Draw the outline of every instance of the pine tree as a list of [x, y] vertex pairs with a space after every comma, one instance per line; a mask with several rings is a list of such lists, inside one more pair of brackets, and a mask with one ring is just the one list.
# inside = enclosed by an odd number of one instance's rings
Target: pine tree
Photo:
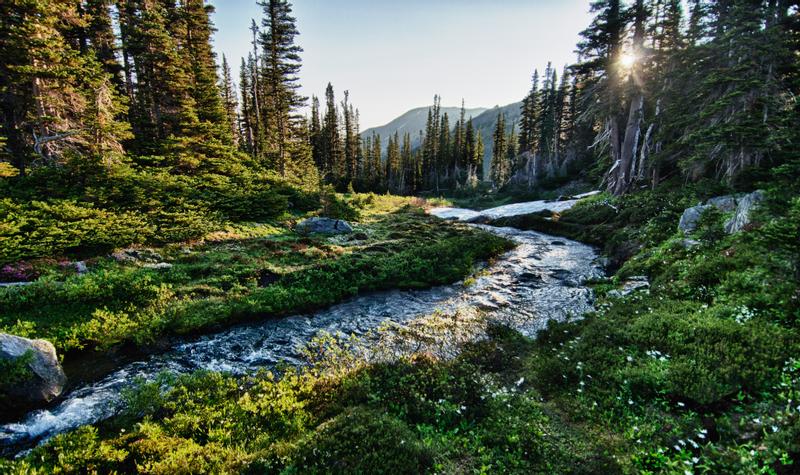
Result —
[[251, 85], [251, 80], [252, 76], [250, 66], [253, 60], [247, 62], [242, 57], [240, 69], [240, 90], [241, 98], [240, 133], [242, 140], [240, 144], [242, 149], [252, 157], [256, 157], [255, 147], [257, 115], [255, 109], [255, 99], [252, 93], [253, 89]]
[[452, 156], [453, 154], [453, 181], [457, 186], [463, 178], [463, 172], [466, 167], [465, 143], [466, 123], [465, 113], [466, 114], [464, 101], [462, 98], [462, 104], [459, 116], [453, 135]]
[[356, 123], [355, 112], [352, 105], [349, 101], [349, 91], [344, 91], [344, 99], [342, 103], [342, 109], [344, 116], [344, 170], [343, 183], [351, 183], [356, 174], [356, 165], [358, 146], [358, 133]]
[[508, 177], [510, 171], [510, 167], [508, 161], [508, 151], [506, 130], [505, 119], [505, 115], [501, 113], [498, 117], [493, 136], [493, 147], [490, 165], [490, 180], [495, 188], [500, 188], [504, 186]]
[[229, 122], [219, 89], [216, 64], [215, 60], [216, 56], [211, 45], [211, 37], [214, 31], [209, 17], [214, 11], [214, 7], [205, 5], [203, 0], [182, 0], [182, 7], [178, 10], [182, 18], [181, 24], [185, 25], [185, 30], [179, 32], [186, 37], [182, 41], [180, 56], [188, 59], [188, 71], [190, 78], [190, 94], [194, 102], [198, 120], [217, 126], [221, 132], [227, 132]]
[[86, 0], [84, 8], [86, 14], [89, 18], [86, 30], [88, 39], [97, 59], [101, 63], [104, 70], [111, 75], [111, 81], [121, 94], [125, 94], [126, 90], [122, 76], [123, 67], [118, 62], [116, 54], [117, 50], [116, 41], [111, 14], [111, 7], [115, 0]]
[[127, 41], [125, 49], [133, 65], [133, 75], [136, 79], [133, 89], [134, 100], [132, 104], [131, 119], [138, 151], [158, 152], [166, 139], [171, 136], [187, 136], [198, 122], [194, 101], [189, 91], [190, 77], [185, 68], [185, 62], [181, 59], [176, 39], [171, 36], [168, 15], [175, 13], [156, 0], [127, 0], [128, 6], [126, 19]]
[[523, 100], [520, 123], [519, 145], [520, 153], [536, 153], [538, 146], [538, 137], [537, 124], [539, 120], [539, 75], [538, 70], [535, 70], [532, 79], [532, 85], [530, 91]]
[[309, 128], [309, 139], [312, 150], [313, 158], [318, 170], [324, 170], [325, 164], [323, 153], [323, 130], [320, 113], [320, 103], [318, 97], [312, 96], [311, 116]]
[[368, 186], [370, 191], [380, 192], [384, 186], [383, 182], [384, 178], [381, 164], [382, 160], [382, 155], [381, 138], [379, 134], [373, 134], [372, 141], [372, 150], [369, 165], [369, 169], [367, 177], [368, 181]]
[[439, 127], [438, 148], [437, 152], [438, 156], [437, 163], [441, 182], [444, 183], [448, 182], [453, 166], [452, 149], [449, 118], [447, 113], [445, 112], [441, 118], [441, 122]]
[[343, 144], [341, 139], [339, 123], [339, 116], [336, 104], [333, 86], [329, 83], [326, 89], [326, 113], [323, 121], [322, 130], [323, 139], [322, 139], [320, 159], [323, 165], [321, 170], [323, 175], [331, 182], [335, 182], [341, 179], [344, 156]]
[[287, 152], [288, 142], [295, 140], [294, 128], [300, 119], [297, 115], [297, 110], [304, 106], [307, 99], [299, 93], [298, 73], [301, 67], [300, 53], [303, 49], [295, 44], [295, 36], [299, 34], [295, 18], [291, 16], [292, 12], [291, 4], [285, 0], [265, 0], [260, 3], [264, 10], [265, 16], [262, 23], [263, 29], [259, 41], [263, 51], [264, 61], [262, 72], [265, 90], [265, 100], [269, 107], [264, 110], [264, 122], [267, 133], [268, 146], [273, 155], [274, 167], [282, 176], [286, 176], [288, 156]]
[[401, 151], [401, 173], [398, 186], [399, 192], [406, 195], [412, 194], [416, 191], [415, 172], [415, 165], [411, 142], [411, 138], [410, 133], [406, 132], [403, 138], [403, 143]]
[[127, 125], [118, 119], [124, 114], [124, 104], [112, 82], [112, 78], [97, 58], [94, 51], [87, 48], [84, 41], [70, 41], [70, 38], [84, 38], [88, 27], [86, 15], [81, 16], [74, 3], [13, 0], [0, 4], [0, 43], [3, 53], [0, 57], [0, 108], [3, 118], [0, 135], [4, 136], [15, 166], [23, 176], [31, 162], [44, 165], [64, 161], [66, 151], [72, 151], [107, 160], [110, 153], [122, 151], [120, 142], [128, 138]]
[[226, 120], [230, 134], [236, 146], [240, 143], [239, 130], [238, 124], [239, 120], [237, 94], [234, 85], [230, 67], [226, 58], [223, 54], [222, 61], [222, 80], [219, 88], [221, 93], [223, 107], [225, 112]]
[[400, 140], [399, 133], [395, 132], [394, 136], [390, 137], [387, 152], [387, 156], [385, 166], [385, 180], [387, 185], [388, 191], [394, 194], [398, 194], [402, 193], [400, 176], [401, 159]]

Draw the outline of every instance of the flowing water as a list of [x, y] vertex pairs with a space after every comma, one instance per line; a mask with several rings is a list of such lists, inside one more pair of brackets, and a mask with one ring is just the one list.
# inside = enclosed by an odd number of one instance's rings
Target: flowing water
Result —
[[[185, 373], [201, 370], [223, 371], [238, 374], [274, 367], [279, 363], [303, 364], [301, 349], [320, 332], [362, 335], [388, 321], [402, 324], [438, 310], [450, 311], [463, 306], [479, 307], [490, 316], [513, 326], [523, 333], [532, 336], [551, 319], [561, 320], [579, 316], [592, 307], [592, 292], [582, 284], [588, 279], [603, 275], [595, 251], [590, 247], [579, 243], [534, 232], [486, 226], [478, 227], [513, 240], [519, 245], [484, 270], [473, 284], [466, 286], [463, 282], [422, 290], [394, 290], [364, 294], [316, 313], [269, 320], [242, 325], [176, 345], [166, 352], [126, 364], [99, 380], [71, 390], [54, 406], [27, 414], [21, 421], [0, 426], [0, 448], [12, 453], [60, 433], [110, 417], [123, 407], [122, 393], [138, 378], [151, 380], [162, 371]], [[471, 216], [472, 211], [441, 208], [430, 212], [441, 217]], [[520, 209], [542, 209], [543, 201], [512, 206], [509, 212], [515, 213]]]

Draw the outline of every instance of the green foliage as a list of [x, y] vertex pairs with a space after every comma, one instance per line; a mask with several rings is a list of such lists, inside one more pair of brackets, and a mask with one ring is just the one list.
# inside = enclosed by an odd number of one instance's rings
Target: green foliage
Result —
[[56, 201], [50, 202], [32, 201], [24, 205], [9, 199], [1, 199], [0, 204], [0, 212], [4, 217], [0, 225], [0, 262], [7, 263], [25, 258], [44, 257], [78, 251], [93, 253], [107, 252], [113, 248], [143, 241], [152, 233], [152, 228], [141, 215], [132, 212], [114, 213], [74, 201]]
[[308, 437], [299, 443], [298, 453], [294, 457], [296, 462], [290, 471], [296, 473], [377, 473], [415, 474], [427, 472], [432, 464], [433, 454], [430, 448], [424, 447], [417, 433], [402, 421], [379, 411], [357, 407], [345, 411], [329, 421], [322, 424]]
[[29, 350], [15, 359], [10, 359], [0, 358], [0, 394], [6, 393], [7, 389], [25, 381], [33, 375], [29, 365], [33, 361], [34, 355], [33, 350]]

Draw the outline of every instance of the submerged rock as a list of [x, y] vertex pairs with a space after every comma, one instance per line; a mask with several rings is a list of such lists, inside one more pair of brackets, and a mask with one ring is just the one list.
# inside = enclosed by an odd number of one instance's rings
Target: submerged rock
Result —
[[67, 379], [57, 357], [55, 347], [48, 341], [39, 339], [33, 340], [0, 332], [0, 360], [17, 360], [21, 358], [26, 358], [25, 363], [30, 373], [19, 381], [2, 389], [7, 397], [3, 404], [14, 410], [25, 410], [46, 404], [60, 395], [66, 383]]
[[303, 234], [319, 233], [320, 234], [348, 234], [353, 232], [353, 229], [347, 221], [322, 217], [314, 217], [305, 220], [297, 224], [295, 228], [296, 232]]

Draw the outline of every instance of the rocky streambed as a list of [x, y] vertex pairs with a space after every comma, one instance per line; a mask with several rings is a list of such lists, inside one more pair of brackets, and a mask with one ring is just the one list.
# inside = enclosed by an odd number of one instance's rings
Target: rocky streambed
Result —
[[[0, 448], [7, 454], [13, 454], [57, 434], [110, 417], [123, 408], [123, 392], [139, 379], [152, 380], [163, 371], [187, 373], [199, 370], [221, 371], [239, 374], [284, 364], [300, 365], [304, 363], [302, 350], [319, 332], [364, 335], [389, 322], [404, 324], [439, 310], [451, 312], [463, 307], [480, 308], [489, 319], [500, 321], [532, 336], [551, 319], [561, 320], [578, 317], [592, 308], [593, 295], [584, 282], [604, 275], [595, 250], [583, 244], [531, 231], [476, 225], [490, 232], [512, 239], [518, 245], [487, 267], [473, 280], [422, 290], [395, 290], [365, 294], [318, 312], [236, 326], [220, 332], [177, 344], [166, 352], [124, 364], [99, 380], [73, 388], [51, 407], [29, 413], [21, 420], [0, 426]], [[530, 202], [492, 211], [491, 217], [547, 209], [557, 212], [544, 202]], [[475, 212], [445, 208], [431, 210], [432, 214], [446, 218], [473, 217]], [[558, 202], [561, 210], [569, 206], [568, 202]]]

